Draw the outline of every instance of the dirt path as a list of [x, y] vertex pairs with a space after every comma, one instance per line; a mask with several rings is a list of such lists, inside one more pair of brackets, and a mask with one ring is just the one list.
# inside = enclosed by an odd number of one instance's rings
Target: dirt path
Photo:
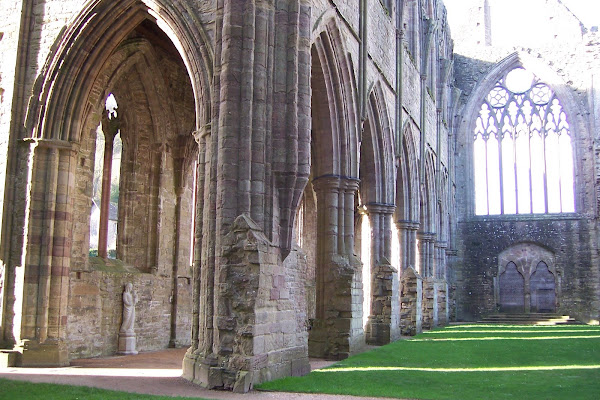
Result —
[[[377, 399], [372, 397], [362, 397], [335, 395], [285, 393], [281, 392], [265, 392], [253, 391], [247, 394], [237, 394], [227, 391], [217, 391], [204, 389], [181, 378], [181, 362], [186, 349], [171, 349], [162, 351], [142, 353], [136, 355], [89, 359], [73, 360], [70, 367], [56, 368], [0, 368], [0, 378], [38, 382], [86, 386], [137, 393], [198, 398], [233, 400], [239, 399], [246, 400], [276, 399], [287, 400], [336, 400]], [[315, 360], [310, 362], [313, 369], [325, 367], [331, 363], [320, 360]]]

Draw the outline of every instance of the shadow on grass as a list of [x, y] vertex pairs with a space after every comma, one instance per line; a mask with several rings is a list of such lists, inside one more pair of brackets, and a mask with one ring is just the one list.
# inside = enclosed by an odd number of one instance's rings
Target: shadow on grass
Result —
[[481, 326], [457, 328], [449, 328], [419, 335], [413, 340], [400, 341], [347, 359], [322, 370], [315, 371], [305, 377], [284, 379], [259, 385], [263, 389], [297, 392], [341, 394], [364, 396], [439, 400], [454, 399], [460, 400], [481, 399], [600, 399], [600, 327], [575, 328], [553, 327], [537, 330], [530, 327], [492, 327], [489, 332], [482, 332]]

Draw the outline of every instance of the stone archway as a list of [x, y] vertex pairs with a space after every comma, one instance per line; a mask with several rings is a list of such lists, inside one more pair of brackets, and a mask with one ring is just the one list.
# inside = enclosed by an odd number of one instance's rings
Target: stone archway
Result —
[[311, 154], [311, 185], [307, 186], [304, 196], [316, 200], [316, 210], [316, 221], [314, 235], [315, 264], [307, 267], [314, 270], [315, 282], [315, 310], [307, 312], [314, 315], [309, 333], [309, 355], [334, 359], [344, 359], [364, 343], [364, 333], [360, 320], [362, 316], [362, 300], [360, 262], [354, 255], [356, 195], [359, 184], [358, 169], [357, 109], [354, 94], [351, 61], [343, 47], [343, 41], [335, 21], [331, 19], [324, 24], [324, 31], [315, 36], [312, 51], [311, 86], [312, 90], [311, 103], [312, 133]]
[[[30, 229], [21, 248], [10, 249], [26, 259], [26, 274], [35, 277], [13, 291], [17, 302], [23, 303], [21, 319], [28, 322], [15, 329], [14, 343], [23, 347], [23, 366], [64, 366], [74, 357], [114, 354], [121, 315], [121, 294], [125, 282], [137, 281], [142, 305], [148, 309], [159, 304], [155, 318], [140, 310], [138, 321], [143, 321], [137, 345], [148, 349], [166, 348], [170, 343], [173, 311], [180, 275], [187, 276], [185, 283], [191, 297], [191, 273], [179, 273], [174, 265], [190, 264], [191, 227], [187, 230], [179, 223], [193, 213], [192, 196], [193, 169], [190, 165], [198, 151], [192, 133], [205, 124], [207, 105], [210, 101], [207, 81], [209, 61], [199, 25], [190, 27], [178, 1], [147, 3], [141, 0], [128, 0], [116, 3], [99, 0], [89, 2], [58, 38], [50, 54], [29, 108], [24, 143], [17, 151], [15, 168], [30, 171], [30, 190], [36, 200], [15, 208], [30, 227], [45, 226], [41, 229]], [[100, 129], [106, 98], [114, 91], [119, 99], [119, 114], [124, 117], [120, 128], [126, 141], [124, 157], [130, 165], [119, 170], [129, 176], [120, 185], [129, 198], [118, 211], [119, 219], [131, 223], [120, 227], [120, 261], [106, 270], [94, 266], [88, 260], [91, 178], [93, 174], [96, 130]], [[185, 327], [178, 334], [187, 338], [178, 345], [188, 345], [192, 307], [188, 303]], [[127, 206], [141, 201], [143, 210], [135, 217]], [[172, 12], [162, 17], [152, 7], [168, 6]], [[161, 209], [157, 198], [165, 195], [169, 207]], [[138, 270], [134, 265], [143, 252], [144, 266]], [[28, 193], [15, 192], [13, 201], [20, 204], [19, 197]], [[181, 43], [195, 43], [194, 51]], [[161, 224], [163, 229], [161, 242], [157, 230]], [[163, 274], [155, 267], [164, 262]]]
[[496, 304], [500, 312], [513, 313], [541, 313], [556, 312], [558, 308], [560, 289], [559, 273], [555, 264], [555, 256], [553, 252], [537, 244], [524, 242], [515, 244], [501, 252], [498, 258], [498, 274], [494, 281], [496, 286], [495, 291]]

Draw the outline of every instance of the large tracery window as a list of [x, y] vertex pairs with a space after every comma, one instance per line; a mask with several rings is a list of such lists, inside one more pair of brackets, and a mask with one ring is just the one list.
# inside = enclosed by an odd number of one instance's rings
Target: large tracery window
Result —
[[552, 89], [524, 68], [515, 68], [503, 76], [491, 90], [481, 105], [474, 130], [475, 211], [476, 215], [562, 213], [575, 211], [572, 149], [570, 128], [564, 109]]

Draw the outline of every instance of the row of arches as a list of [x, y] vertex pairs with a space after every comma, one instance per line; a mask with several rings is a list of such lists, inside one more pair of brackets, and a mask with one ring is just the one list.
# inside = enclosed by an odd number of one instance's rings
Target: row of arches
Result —
[[[31, 167], [31, 199], [25, 199], [25, 191], [15, 191], [15, 206], [29, 226], [22, 250], [28, 277], [14, 303], [22, 302], [21, 320], [3, 316], [3, 337], [16, 343], [25, 340], [41, 344], [53, 343], [55, 364], [69, 363], [69, 341], [85, 328], [85, 320], [75, 318], [72, 282], [89, 284], [100, 271], [120, 272], [120, 276], [147, 282], [149, 305], [156, 308], [163, 328], [157, 331], [155, 346], [186, 343], [185, 328], [189, 328], [190, 357], [210, 357], [229, 345], [230, 326], [214, 326], [228, 312], [231, 281], [223, 243], [239, 214], [247, 216], [277, 250], [278, 262], [283, 264], [292, 249], [292, 227], [296, 222], [295, 239], [311, 261], [305, 284], [314, 287], [308, 348], [312, 354], [341, 359], [364, 345], [365, 330], [377, 341], [389, 341], [399, 334], [399, 274], [412, 265], [428, 278], [445, 278], [444, 248], [440, 240], [448, 208], [444, 196], [434, 149], [421, 154], [417, 124], [409, 118], [404, 124], [401, 145], [396, 145], [384, 83], [375, 81], [369, 94], [364, 121], [358, 113], [353, 61], [335, 19], [324, 20], [318, 34], [307, 42], [308, 22], [297, 17], [306, 5], [301, 1], [286, 11], [298, 19], [285, 28], [299, 36], [294, 48], [275, 41], [297, 59], [284, 78], [267, 79], [262, 67], [285, 68], [274, 63], [243, 64], [240, 71], [228, 68], [250, 44], [259, 48], [251, 55], [272, 62], [271, 54], [263, 54], [257, 38], [234, 38], [246, 43], [237, 47], [223, 45], [227, 13], [239, 18], [232, 2], [216, 13], [216, 47], [212, 47], [201, 25], [184, 15], [197, 15], [186, 2], [128, 0], [118, 4], [99, 0], [90, 2], [60, 37], [44, 69], [30, 107], [22, 146], [15, 169]], [[109, 183], [112, 179], [110, 154], [121, 145], [116, 215], [118, 222], [114, 262], [108, 262], [107, 238], [98, 239], [98, 256], [89, 257], [94, 174]], [[99, 198], [100, 210], [99, 236], [106, 234], [110, 200], [107, 185]], [[96, 173], [95, 166], [101, 134], [105, 137], [102, 173]], [[275, 97], [288, 107], [282, 116], [269, 107]], [[272, 14], [254, 7], [251, 12], [259, 23]], [[117, 108], [107, 109], [108, 98], [116, 99]], [[193, 246], [193, 267], [188, 263]], [[236, 80], [242, 75], [248, 86]], [[100, 294], [89, 295], [95, 303]], [[424, 172], [418, 166], [423, 158]]]

